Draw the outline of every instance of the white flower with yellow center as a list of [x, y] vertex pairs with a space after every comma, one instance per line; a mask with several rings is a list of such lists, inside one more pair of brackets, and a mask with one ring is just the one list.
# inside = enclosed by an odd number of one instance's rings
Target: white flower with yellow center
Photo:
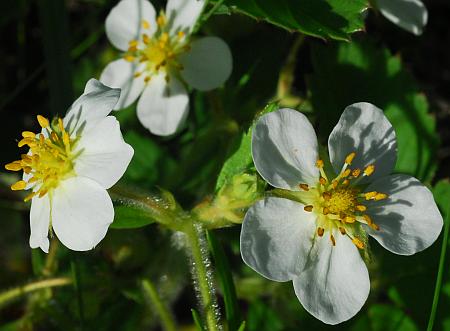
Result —
[[391, 175], [396, 161], [396, 139], [394, 130], [380, 109], [368, 103], [357, 103], [346, 108], [328, 140], [328, 146], [331, 164], [330, 169], [325, 169], [323, 160], [319, 159], [318, 144], [313, 127], [304, 115], [292, 109], [282, 109], [262, 116], [255, 125], [252, 138], [252, 155], [257, 170], [264, 179], [278, 190], [278, 197], [269, 197], [258, 202], [249, 209], [243, 222], [240, 242], [243, 261], [266, 278], [276, 281], [293, 281], [295, 293], [305, 309], [317, 318], [328, 324], [336, 324], [351, 318], [360, 310], [367, 298], [370, 288], [368, 271], [360, 253], [367, 248], [368, 235], [373, 237], [383, 246], [395, 254], [410, 255], [429, 247], [436, 239], [442, 229], [443, 221], [430, 191], [415, 178], [402, 174]]
[[106, 20], [106, 32], [109, 39], [116, 48], [125, 52], [123, 58], [110, 63], [103, 71], [100, 80], [109, 86], [122, 88], [122, 95], [115, 109], [125, 108], [131, 104], [140, 96], [137, 106], [137, 115], [142, 125], [155, 134], [164, 136], [173, 134], [184, 124], [189, 108], [189, 100], [186, 84], [201, 91], [207, 91], [218, 87], [224, 83], [231, 73], [232, 65], [231, 53], [226, 43], [217, 37], [206, 37], [191, 41], [191, 32], [199, 17], [204, 6], [205, 0], [168, 0], [165, 14], [162, 10], [158, 17], [152, 4], [146, 0], [121, 0], [111, 11]]
[[405, 30], [416, 35], [421, 35], [425, 26], [426, 26], [428, 19], [428, 13], [424, 4], [419, 0], [375, 0], [375, 4], [383, 15], [384, 16], [393, 23], [399, 26]]
[[19, 147], [29, 146], [29, 152], [22, 155], [21, 159], [8, 164], [4, 168], [13, 171], [23, 171], [23, 179], [12, 185], [12, 190], [31, 190], [25, 201], [31, 200], [30, 223], [31, 228], [30, 245], [33, 249], [39, 247], [47, 253], [49, 248], [48, 232], [54, 232], [61, 242], [72, 250], [83, 251], [92, 249], [103, 239], [114, 217], [114, 209], [107, 190], [121, 178], [131, 160], [134, 152], [131, 146], [124, 142], [118, 121], [112, 116], [108, 116], [119, 99], [120, 90], [107, 87], [92, 78], [87, 84], [83, 95], [75, 101], [64, 118], [56, 118], [51, 122], [38, 114], [38, 121], [43, 130], [37, 134], [27, 131], [22, 133], [23, 139], [18, 143]]

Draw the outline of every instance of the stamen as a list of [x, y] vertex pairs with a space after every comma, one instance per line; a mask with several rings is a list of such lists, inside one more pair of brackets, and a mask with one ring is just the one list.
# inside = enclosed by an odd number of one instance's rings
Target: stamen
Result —
[[320, 184], [325, 185], [327, 183], [327, 179], [321, 176], [319, 180]]
[[324, 207], [322, 213], [323, 215], [327, 215], [331, 212], [330, 211], [328, 207]]
[[20, 190], [24, 190], [27, 184], [25, 181], [22, 180], [17, 182], [12, 185], [11, 186], [11, 190], [15, 191]]
[[147, 83], [150, 81], [151, 77], [150, 76], [146, 76], [144, 79], [144, 82]]
[[185, 36], [185, 33], [183, 31], [179, 31], [178, 34], [178, 38], [181, 39]]
[[355, 222], [356, 220], [356, 218], [352, 216], [347, 216], [349, 215], [345, 216], [343, 220], [345, 223], [349, 223], [350, 224]]
[[357, 153], [353, 152], [351, 153], [345, 158], [345, 162], [347, 165], [351, 165], [351, 164], [354, 159], [356, 155], [356, 154]]
[[388, 198], [388, 195], [383, 193], [377, 193], [375, 197], [374, 198], [375, 202], [376, 201], [382, 200]]
[[352, 241], [359, 249], [363, 249], [364, 247], [364, 243], [359, 239], [355, 237], [355, 238], [352, 239]]
[[166, 23], [166, 19], [164, 14], [162, 13], [158, 16], [157, 21], [157, 23], [159, 27], [163, 27]]
[[143, 38], [143, 42], [148, 45], [150, 42], [150, 38], [147, 34], [143, 34], [142, 36]]
[[323, 198], [327, 201], [331, 199], [332, 195], [330, 192], [327, 191], [322, 194]]
[[142, 20], [142, 25], [143, 29], [149, 29], [150, 27], [150, 23], [146, 20]]
[[306, 205], [308, 206], [304, 206], [304, 210], [307, 212], [312, 212], [313, 208], [313, 206], [311, 205]]
[[330, 240], [331, 240], [333, 246], [336, 246], [336, 242], [334, 237], [332, 233], [330, 236]]
[[375, 167], [373, 164], [368, 166], [364, 169], [364, 175], [366, 176], [370, 176], [375, 171]]
[[316, 167], [318, 168], [322, 168], [324, 167], [324, 163], [323, 160], [319, 159], [316, 161]]
[[345, 186], [349, 185], [350, 181], [347, 179], [345, 179], [342, 183], [343, 186]]
[[129, 47], [137, 47], [139, 42], [136, 40], [131, 40], [129, 43]]
[[352, 172], [352, 176], [355, 178], [356, 178], [360, 175], [361, 171], [358, 167], [356, 170], [355, 168]]
[[367, 207], [363, 205], [357, 205], [356, 208], [358, 211], [363, 212], [367, 210]]
[[22, 137], [25, 138], [35, 138], [36, 134], [32, 132], [28, 131], [24, 131], [23, 133], [22, 131]]
[[39, 124], [42, 128], [46, 128], [49, 127], [49, 120], [46, 118], [40, 115], [37, 115], [37, 119], [39, 123]]
[[342, 177], [344, 178], [349, 176], [351, 172], [351, 169], [347, 169], [342, 173]]
[[370, 200], [374, 198], [378, 193], [375, 191], [370, 191], [372, 192], [368, 192], [364, 194], [364, 196], [366, 200]]
[[124, 58], [125, 60], [129, 62], [133, 62], [135, 59], [135, 57], [131, 55], [127, 54], [129, 55], [125, 55]]
[[344, 235], [346, 234], [346, 230], [342, 227], [339, 227], [339, 230], [343, 236]]
[[299, 184], [299, 186], [302, 190], [307, 191], [309, 191], [309, 185], [307, 184], [301, 183], [303, 184]]
[[317, 229], [317, 233], [319, 237], [322, 237], [324, 233], [324, 228], [318, 227]]
[[22, 166], [20, 162], [16, 161], [10, 163], [5, 165], [5, 169], [7, 170], [14, 171], [20, 171], [22, 168]]

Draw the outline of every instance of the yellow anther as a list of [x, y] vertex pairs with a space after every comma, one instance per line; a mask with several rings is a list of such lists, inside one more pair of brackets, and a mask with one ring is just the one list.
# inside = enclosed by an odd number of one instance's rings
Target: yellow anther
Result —
[[46, 128], [49, 127], [49, 120], [46, 118], [40, 115], [37, 115], [37, 119], [39, 123], [39, 124], [42, 128]]
[[150, 23], [146, 20], [142, 20], [142, 28], [145, 29], [149, 29], [150, 27]]
[[370, 226], [373, 230], [378, 231], [380, 230], [379, 226], [377, 224], [373, 223], [371, 224], [370, 225]]
[[58, 127], [61, 133], [65, 131], [63, 120], [60, 118], [58, 118]]
[[24, 138], [18, 142], [18, 147], [22, 147], [26, 145], [32, 145], [30, 144], [34, 143], [34, 139], [30, 138]]
[[352, 172], [352, 176], [356, 178], [357, 177], [360, 175], [361, 171], [358, 167], [356, 170], [355, 168]]
[[368, 166], [364, 169], [364, 175], [369, 176], [375, 171], [375, 167], [373, 164]]
[[381, 200], [388, 198], [388, 195], [383, 193], [377, 193], [375, 197], [374, 196], [374, 200], [378, 201]]
[[353, 152], [351, 153], [345, 158], [345, 162], [347, 165], [351, 165], [351, 164], [354, 159], [356, 155], [356, 154], [357, 153]]
[[363, 205], [357, 205], [356, 208], [357, 210], [363, 212], [367, 210], [367, 207]]
[[347, 169], [343, 172], [342, 177], [344, 177], [344, 178], [349, 176], [351, 172], [351, 169]]
[[364, 244], [361, 240], [357, 238], [353, 238], [352, 241], [359, 249], [363, 249], [364, 248]]
[[349, 223], [350, 224], [355, 223], [356, 219], [355, 217], [351, 216], [345, 216], [343, 220], [345, 223]]
[[328, 182], [327, 181], [324, 177], [320, 177], [319, 181], [320, 183], [320, 184], [324, 185]]
[[149, 44], [151, 39], [147, 34], [144, 34], [142, 35], [143, 41], [145, 44]]
[[33, 192], [31, 193], [24, 198], [24, 202], [26, 202], [32, 199], [36, 194], [36, 192]]
[[140, 77], [142, 74], [142, 72], [136, 72], [136, 74], [135, 72], [133, 76], [136, 78]]
[[370, 216], [368, 215], [363, 215], [364, 220], [366, 221], [369, 226], [372, 224], [373, 224], [373, 222]]
[[322, 168], [324, 167], [324, 163], [323, 160], [319, 159], [316, 161], [316, 167], [318, 168]]
[[137, 51], [137, 46], [131, 46], [128, 48], [128, 52], [132, 53]]
[[62, 139], [63, 137], [63, 142], [65, 146], [70, 146], [70, 139], [69, 135], [65, 130], [63, 133]]
[[328, 215], [330, 212], [328, 207], [324, 207], [322, 212], [324, 216], [325, 215]]
[[304, 210], [307, 212], [312, 212], [313, 208], [313, 206], [311, 205], [306, 205], [308, 206], [304, 206]]
[[166, 32], [164, 32], [160, 37], [159, 41], [163, 43], [163, 44], [167, 43], [167, 42], [169, 39], [169, 34]]
[[157, 21], [158, 26], [162, 27], [163, 26], [166, 24], [166, 18], [164, 14], [162, 13], [158, 16]]
[[329, 192], [327, 191], [323, 193], [322, 196], [326, 201], [330, 200], [332, 196], [333, 195]]
[[132, 40], [128, 43], [129, 47], [134, 47], [138, 46], [138, 43], [140, 43], [136, 40]]
[[332, 184], [332, 188], [335, 189], [336, 189], [339, 183], [338, 181], [334, 180], [333, 180]]
[[349, 185], [350, 181], [347, 179], [345, 179], [342, 183], [342, 185], [346, 186]]
[[324, 228], [318, 227], [317, 229], [317, 233], [319, 237], [322, 237], [324, 233]]
[[146, 76], [144, 79], [144, 82], [147, 83], [150, 81], [151, 77], [150, 76]]
[[24, 173], [29, 174], [31, 173], [32, 169], [32, 168], [27, 166], [23, 168]]
[[128, 54], [124, 56], [124, 59], [129, 62], [133, 62], [135, 59], [135, 57], [131, 55]]
[[178, 38], [181, 39], [185, 36], [185, 33], [183, 31], [179, 31], [178, 34]]
[[22, 137], [25, 138], [35, 138], [36, 134], [32, 132], [28, 131], [24, 131], [23, 133], [22, 131]]
[[336, 242], [334, 237], [332, 233], [330, 236], [330, 239], [333, 246], [336, 246]]
[[60, 141], [59, 140], [59, 138], [57, 134], [53, 131], [52, 133], [51, 131], [51, 137], [54, 142]]
[[21, 165], [20, 161], [15, 161], [5, 165], [5, 169], [11, 171], [20, 171], [22, 169], [22, 165]]
[[11, 190], [15, 191], [20, 190], [24, 190], [27, 184], [25, 181], [22, 180], [17, 182], [12, 185], [11, 186]]
[[343, 236], [344, 235], [346, 234], [346, 230], [342, 227], [339, 227], [339, 230]]
[[299, 184], [299, 186], [302, 190], [307, 191], [309, 191], [309, 187], [308, 184], [301, 183], [303, 184]]
[[375, 198], [375, 197], [378, 193], [375, 191], [370, 191], [372, 192], [368, 192], [364, 194], [364, 196], [366, 200], [370, 200], [374, 198]]

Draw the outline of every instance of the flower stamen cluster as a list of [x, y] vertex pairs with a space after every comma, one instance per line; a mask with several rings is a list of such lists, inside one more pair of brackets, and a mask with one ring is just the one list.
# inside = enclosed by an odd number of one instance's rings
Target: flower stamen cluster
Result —
[[299, 184], [300, 189], [307, 192], [306, 200], [309, 204], [304, 207], [304, 210], [308, 212], [315, 212], [317, 215], [317, 236], [322, 237], [327, 230], [330, 234], [331, 245], [335, 246], [336, 242], [333, 233], [335, 233], [334, 229], [338, 229], [341, 234], [349, 236], [352, 241], [359, 249], [363, 249], [365, 245], [362, 239], [357, 237], [355, 228], [360, 223], [365, 224], [375, 230], [379, 231], [379, 226], [373, 222], [370, 216], [365, 213], [368, 207], [365, 204], [366, 201], [373, 200], [377, 201], [388, 198], [387, 194], [373, 191], [365, 193], [361, 193], [361, 188], [357, 185], [364, 177], [371, 176], [375, 171], [375, 167], [372, 163], [362, 170], [358, 168], [350, 169], [351, 164], [357, 153], [352, 152], [345, 159], [344, 164], [340, 172], [334, 179], [330, 181], [324, 169], [324, 163], [322, 159], [317, 160], [316, 165], [320, 172], [319, 180], [316, 187], [311, 187], [304, 183]]
[[177, 71], [183, 70], [183, 66], [178, 59], [179, 55], [190, 50], [190, 47], [188, 39], [183, 31], [180, 31], [174, 36], [169, 33], [169, 27], [163, 10], [156, 20], [158, 28], [156, 32], [152, 35], [150, 33], [150, 23], [146, 20], [142, 20], [142, 28], [144, 31], [138, 40], [131, 40], [127, 51], [123, 57], [126, 61], [131, 62], [138, 60], [139, 63], [145, 63], [144, 69], [133, 74], [135, 78], [145, 75], [144, 80], [147, 84], [151, 79], [151, 77], [163, 71], [167, 82], [170, 78], [169, 71], [173, 69]]
[[31, 151], [27, 154], [22, 154], [21, 159], [10, 163], [5, 166], [6, 169], [12, 171], [22, 171], [27, 175], [27, 179], [23, 179], [15, 183], [11, 187], [12, 190], [25, 190], [34, 187], [33, 192], [26, 196], [24, 200], [29, 201], [35, 196], [42, 197], [50, 191], [58, 186], [60, 181], [74, 175], [74, 166], [73, 162], [77, 155], [72, 152], [77, 139], [72, 139], [64, 127], [62, 118], [56, 118], [50, 123], [48, 119], [38, 114], [37, 119], [43, 131], [39, 134], [28, 131], [22, 132], [22, 138], [18, 143], [18, 147], [28, 146]]

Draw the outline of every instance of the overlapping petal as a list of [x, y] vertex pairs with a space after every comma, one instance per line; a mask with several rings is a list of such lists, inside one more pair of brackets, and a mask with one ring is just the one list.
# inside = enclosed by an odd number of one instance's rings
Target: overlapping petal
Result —
[[298, 184], [305, 183], [315, 185], [319, 177], [319, 173], [315, 164], [318, 158], [318, 146], [316, 134], [311, 124], [304, 115], [292, 109], [285, 108], [264, 115], [260, 118], [253, 129], [252, 138], [252, 155], [256, 168], [261, 176], [269, 183], [275, 187], [292, 190], [299, 190]]
[[134, 153], [133, 148], [124, 141], [120, 129], [119, 123], [114, 116], [108, 116], [98, 123], [96, 127], [88, 131], [84, 132], [76, 146], [76, 150], [74, 150], [74, 154], [79, 154], [75, 164], [75, 171], [77, 175], [87, 177], [101, 184], [105, 189], [109, 189], [113, 185], [122, 177]]
[[303, 271], [293, 281], [295, 293], [305, 309], [315, 317], [328, 324], [338, 324], [351, 318], [362, 308], [368, 296], [370, 289], [370, 282], [367, 268], [356, 247], [348, 237], [336, 231], [335, 235], [336, 245], [332, 245], [328, 236], [317, 237], [307, 254], [309, 258]]
[[143, 31], [143, 20], [147, 21], [150, 25], [146, 33], [151, 35], [157, 30], [156, 17], [156, 13], [152, 4], [147, 0], [121, 0], [110, 12], [106, 19], [105, 27], [107, 36], [111, 43], [120, 50], [124, 51], [128, 49], [130, 41], [137, 40]]
[[256, 203], [247, 213], [243, 222], [240, 240], [240, 244], [242, 257], [246, 264], [267, 278], [277, 281], [286, 281], [294, 279], [303, 268], [306, 262], [308, 253], [312, 244], [315, 228], [315, 220], [313, 214], [303, 211], [303, 205], [287, 199], [270, 197]]
[[78, 134], [80, 130], [87, 130], [89, 126], [95, 126], [99, 120], [101, 120], [109, 114], [118, 102], [120, 96], [121, 90], [117, 88], [111, 88], [102, 84], [98, 80], [92, 79], [86, 84], [85, 93], [82, 95], [72, 104], [63, 120], [65, 128], [73, 135]]
[[416, 35], [420, 35], [423, 33], [423, 29], [426, 25], [428, 20], [428, 13], [424, 4], [419, 0], [376, 0], [380, 12], [390, 21], [404, 29]]
[[189, 107], [189, 100], [187, 92], [182, 83], [176, 77], [170, 77], [168, 83], [163, 75], [159, 75], [152, 78], [145, 89], [137, 104], [137, 115], [142, 125], [155, 134], [163, 136], [167, 136], [173, 134], [180, 129], [186, 119]]
[[170, 31], [174, 34], [180, 31], [190, 33], [194, 27], [202, 11], [205, 4], [205, 0], [168, 0], [166, 8], [166, 13], [168, 18], [171, 25]]
[[80, 251], [85, 251], [94, 248], [105, 236], [109, 226], [112, 222], [114, 217], [114, 211], [111, 199], [108, 194], [105, 188], [95, 181], [85, 177], [72, 177], [60, 183], [53, 193], [52, 208], [52, 225], [56, 235], [63, 244], [70, 249]]
[[125, 108], [132, 104], [139, 96], [142, 92], [145, 86], [144, 75], [135, 78], [135, 73], [142, 71], [145, 66], [144, 64], [139, 65], [133, 62], [129, 62], [123, 59], [119, 59], [108, 64], [103, 71], [100, 77], [100, 81], [106, 85], [115, 88], [120, 88], [121, 90], [120, 98], [114, 108], [116, 110]]
[[370, 203], [367, 211], [374, 221], [380, 228], [379, 232], [368, 228], [367, 231], [373, 237], [385, 248], [394, 253], [404, 255], [410, 255], [423, 250], [430, 246], [437, 238], [441, 231], [443, 224], [443, 220], [434, 200], [432, 193], [419, 181], [413, 177], [398, 174], [385, 177], [378, 180], [371, 184], [367, 189], [369, 191], [376, 191], [388, 194], [388, 199]]
[[32, 201], [30, 213], [30, 223], [31, 233], [30, 237], [29, 242], [31, 248], [41, 248], [44, 252], [48, 253], [49, 247], [49, 242], [48, 235], [50, 219], [50, 200], [47, 194], [41, 198], [37, 197], [33, 197]]
[[367, 166], [371, 164], [375, 164], [375, 171], [370, 178], [373, 179], [380, 178], [389, 174], [393, 171], [397, 156], [397, 145], [395, 132], [393, 127], [380, 109], [369, 103], [361, 102], [348, 106], [344, 111], [339, 121], [329, 136], [328, 144], [330, 160], [336, 173], [339, 173], [344, 163], [346, 156], [353, 152], [356, 152], [356, 156], [352, 164], [352, 168], [358, 168], [362, 170]]
[[222, 39], [215, 37], [206, 37], [197, 40], [191, 43], [191, 49], [179, 59], [185, 68], [180, 72], [184, 80], [191, 86], [201, 91], [207, 91], [218, 87], [226, 81], [230, 75], [232, 70], [232, 59], [231, 52], [228, 46]]

